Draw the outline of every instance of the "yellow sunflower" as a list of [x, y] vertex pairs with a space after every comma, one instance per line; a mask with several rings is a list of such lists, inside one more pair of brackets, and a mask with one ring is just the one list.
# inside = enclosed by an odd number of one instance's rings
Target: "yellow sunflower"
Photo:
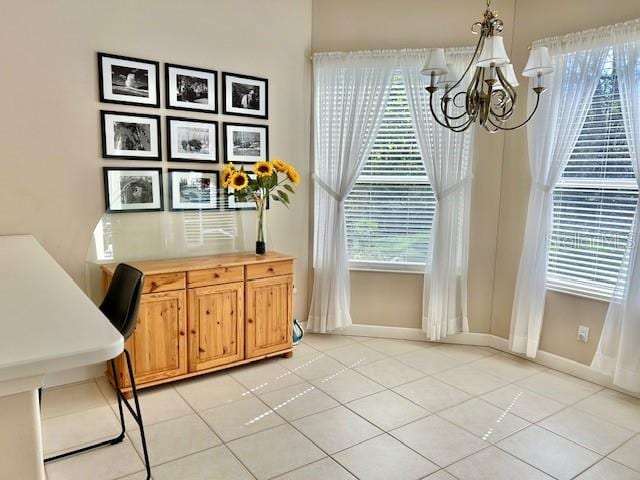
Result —
[[253, 167], [253, 171], [256, 175], [264, 177], [272, 175], [273, 171], [273, 167], [271, 163], [267, 161], [260, 161], [255, 163]]
[[273, 159], [271, 163], [272, 163], [273, 167], [279, 172], [286, 172], [289, 165], [282, 160], [280, 159]]
[[286, 172], [288, 179], [294, 184], [298, 184], [300, 181], [300, 176], [296, 169], [292, 166], [288, 165]]
[[240, 191], [248, 186], [248, 177], [246, 173], [242, 171], [236, 171], [231, 174], [230, 178], [229, 183], [233, 190]]
[[230, 164], [225, 167], [221, 173], [221, 183], [223, 187], [228, 187], [230, 183], [231, 176], [234, 171], [234, 168], [232, 164]]

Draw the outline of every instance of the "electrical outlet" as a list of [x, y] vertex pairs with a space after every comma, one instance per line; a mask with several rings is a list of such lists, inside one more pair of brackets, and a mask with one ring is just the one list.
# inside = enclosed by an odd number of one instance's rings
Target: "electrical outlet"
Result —
[[579, 342], [586, 343], [588, 342], [589, 334], [589, 327], [583, 325], [579, 325], [577, 339]]

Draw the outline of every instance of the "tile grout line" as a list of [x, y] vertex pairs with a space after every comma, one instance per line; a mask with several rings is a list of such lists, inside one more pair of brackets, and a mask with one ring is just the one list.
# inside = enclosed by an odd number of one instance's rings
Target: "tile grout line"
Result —
[[[202, 417], [201, 412], [197, 410], [172, 386], [171, 387], [178, 395], [189, 407], [192, 411], [192, 413], [175, 417], [151, 424], [149, 426], [158, 424], [192, 415], [196, 415], [222, 442], [220, 445], [196, 451], [162, 463], [154, 466], [155, 467], [167, 464], [223, 445], [246, 470], [250, 475], [255, 476], [228, 446], [228, 443], [245, 438], [249, 436], [268, 431], [283, 426], [288, 425], [298, 432], [307, 439], [325, 455], [322, 459], [318, 459], [304, 465], [299, 466], [287, 472], [279, 473], [276, 477], [305, 467], [314, 463], [322, 461], [323, 459], [330, 458], [347, 471], [352, 474], [347, 468], [334, 458], [335, 455], [368, 441], [382, 436], [387, 435], [428, 461], [439, 467], [434, 473], [442, 470], [450, 474], [446, 469], [452, 465], [472, 456], [493, 446], [500, 451], [537, 470], [543, 472], [549, 476], [550, 474], [501, 448], [496, 444], [534, 425], [550, 433], [598, 455], [598, 460], [576, 475], [580, 475], [605, 459], [635, 471], [635, 469], [608, 457], [614, 452], [631, 441], [639, 435], [634, 429], [634, 435], [608, 453], [603, 455], [541, 425], [540, 423], [555, 415], [563, 412], [571, 408], [576, 408], [582, 412], [581, 408], [575, 406], [579, 403], [590, 398], [607, 389], [605, 388], [600, 388], [586, 396], [567, 404], [560, 402], [553, 398], [530, 388], [516, 383], [525, 379], [547, 371], [554, 372], [558, 372], [550, 368], [543, 369], [513, 380], [508, 380], [502, 377], [493, 375], [476, 366], [472, 366], [474, 363], [496, 355], [496, 354], [484, 356], [469, 361], [463, 362], [453, 357], [443, 354], [449, 358], [461, 363], [453, 367], [431, 374], [418, 370], [424, 376], [390, 387], [382, 384], [374, 379], [359, 371], [354, 366], [346, 365], [326, 352], [340, 348], [348, 347], [350, 344], [329, 348], [321, 351], [308, 344], [304, 345], [320, 354], [320, 358], [329, 358], [336, 361], [345, 367], [345, 371], [350, 370], [361, 375], [382, 388], [381, 391], [376, 392], [344, 402], [340, 401], [332, 395], [313, 384], [323, 377], [307, 380], [301, 377], [297, 377], [302, 381], [296, 384], [274, 389], [271, 391], [257, 394], [250, 392], [253, 397], [258, 399], [261, 404], [264, 404], [267, 410], [276, 414], [284, 423], [279, 425], [267, 428], [226, 442], [217, 433]], [[478, 399], [496, 408], [503, 408], [481, 397], [507, 386], [514, 386], [527, 392], [531, 392], [535, 394], [556, 402], [562, 404], [562, 408], [533, 422], [513, 413], [515, 417], [519, 418], [528, 423], [524, 428], [515, 431], [494, 443], [489, 443], [482, 449], [457, 460], [446, 467], [440, 467], [439, 465], [402, 442], [391, 433], [393, 431], [434, 415], [440, 418], [444, 418], [439, 414], [443, 411], [454, 407], [473, 399]], [[468, 399], [449, 406], [443, 409], [433, 412], [423, 407], [409, 398], [394, 390], [399, 387], [430, 378], [440, 381], [447, 385], [460, 390], [457, 386], [449, 383], [445, 380], [435, 376], [458, 367], [464, 366], [470, 366], [474, 369], [505, 382], [505, 384], [477, 395], [461, 390], [466, 394], [472, 395]], [[369, 424], [380, 430], [381, 433], [338, 451], [332, 454], [328, 454], [306, 435], [295, 426], [293, 422], [315, 415], [317, 415], [339, 407], [343, 407]], [[424, 410], [426, 415], [389, 430], [379, 427], [365, 417], [354, 410], [348, 404], [354, 402], [385, 392], [390, 392], [399, 396]], [[337, 402], [337, 405], [330, 407], [291, 420], [288, 420], [267, 404], [260, 396], [263, 395], [302, 385], [310, 385], [320, 390], [323, 394]], [[360, 365], [362, 366], [389, 359], [394, 359], [410, 368], [415, 369], [415, 368], [396, 357], [417, 351], [422, 348], [432, 348], [437, 345], [421, 346], [409, 351], [393, 355], [379, 351], [366, 345], [369, 340], [361, 342], [350, 341], [356, 345], [362, 345], [385, 357]], [[114, 416], [118, 419], [117, 412], [115, 412], [105, 394], [98, 384], [96, 378], [90, 381], [84, 382], [77, 382], [66, 387], [88, 383], [93, 383], [98, 389], [102, 397]], [[620, 426], [601, 417], [585, 411], [589, 415], [614, 426]], [[294, 375], [294, 371], [284, 365], [283, 366], [278, 359], [273, 364], [278, 365]], [[249, 389], [233, 376], [229, 372], [229, 376], [243, 387]], [[83, 409], [76, 412], [71, 412], [70, 414], [76, 413], [102, 407], [93, 407], [88, 409]], [[223, 406], [221, 405], [204, 410], [211, 410]], [[128, 435], [138, 429], [128, 430], [127, 435]], [[135, 447], [133, 448], [140, 459], [140, 455]], [[474, 437], [479, 438], [477, 434], [470, 432]], [[58, 415], [50, 418], [57, 418], [65, 415]], [[129, 437], [129, 441], [132, 445], [134, 443]], [[591, 382], [585, 382], [591, 385], [596, 385]], [[371, 340], [380, 340], [373, 337]], [[504, 358], [510, 358], [506, 354]], [[460, 427], [459, 425], [452, 423], [455, 426]], [[463, 430], [468, 431], [464, 426]], [[498, 355], [501, 352], [496, 351]]]
[[[195, 413], [198, 417], [216, 436], [222, 443], [221, 445], [225, 447], [231, 454], [254, 479], [258, 479], [249, 468], [245, 464], [235, 453], [232, 449], [228, 447], [226, 442], [224, 440], [202, 417], [198, 411], [194, 409]], [[192, 406], [188, 402], [179, 391], [176, 390], [177, 394], [189, 405]]]

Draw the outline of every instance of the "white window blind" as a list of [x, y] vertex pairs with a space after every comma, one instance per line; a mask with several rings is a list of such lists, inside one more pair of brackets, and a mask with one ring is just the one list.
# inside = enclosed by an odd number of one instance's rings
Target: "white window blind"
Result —
[[548, 268], [547, 283], [550, 288], [598, 298], [609, 298], [612, 294], [629, 240], [638, 194], [621, 108], [618, 83], [611, 54], [603, 70], [600, 81], [592, 99], [586, 120], [565, 170], [554, 191], [553, 219]]
[[389, 101], [385, 111], [382, 123], [370, 155], [352, 191], [345, 202], [345, 210], [349, 256], [353, 266], [387, 269], [410, 269], [425, 264], [428, 258], [432, 224], [435, 208], [435, 199], [423, 165], [408, 105], [402, 72], [397, 71], [392, 78]]

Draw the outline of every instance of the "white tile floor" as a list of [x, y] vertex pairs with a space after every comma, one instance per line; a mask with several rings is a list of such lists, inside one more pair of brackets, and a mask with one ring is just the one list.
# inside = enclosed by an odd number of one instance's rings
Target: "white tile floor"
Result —
[[[640, 480], [640, 401], [489, 348], [325, 335], [307, 335], [291, 359], [273, 359], [186, 381], [142, 391], [141, 397], [154, 480], [354, 480], [540, 480]], [[115, 397], [105, 378], [94, 381], [45, 391], [42, 411], [45, 449], [48, 455], [112, 436], [118, 431]], [[135, 480], [144, 479], [139, 438], [133, 421], [125, 443], [47, 465], [49, 480]]]

